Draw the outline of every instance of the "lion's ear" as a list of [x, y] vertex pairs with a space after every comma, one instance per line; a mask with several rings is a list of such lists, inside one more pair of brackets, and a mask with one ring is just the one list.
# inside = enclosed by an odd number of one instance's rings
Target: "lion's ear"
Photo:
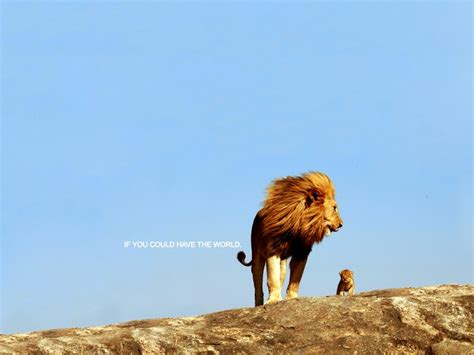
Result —
[[315, 202], [322, 201], [324, 198], [324, 194], [321, 192], [315, 189], [310, 189], [312, 190], [308, 191], [306, 198], [306, 207], [308, 207], [314, 203]]

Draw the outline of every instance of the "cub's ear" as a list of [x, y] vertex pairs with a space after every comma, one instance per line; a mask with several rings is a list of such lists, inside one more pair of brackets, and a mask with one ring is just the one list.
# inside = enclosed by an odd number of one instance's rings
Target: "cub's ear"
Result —
[[343, 271], [341, 271], [340, 270], [339, 275], [342, 276]]

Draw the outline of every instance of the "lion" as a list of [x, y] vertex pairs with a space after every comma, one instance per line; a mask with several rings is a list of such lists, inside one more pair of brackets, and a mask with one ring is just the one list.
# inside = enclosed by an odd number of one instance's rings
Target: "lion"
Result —
[[237, 258], [242, 265], [251, 267], [255, 292], [255, 306], [263, 305], [263, 290], [262, 286], [264, 267], [267, 266], [267, 283], [269, 294], [266, 304], [274, 303], [281, 300], [281, 289], [285, 278], [287, 259], [291, 257], [290, 266], [290, 278], [286, 293], [286, 299], [292, 299], [297, 297], [300, 283], [308, 256], [312, 249], [313, 244], [319, 243], [332, 232], [336, 232], [342, 227], [343, 223], [338, 211], [335, 195], [335, 189], [329, 177], [321, 172], [309, 172], [300, 176], [291, 176], [274, 180], [267, 189], [267, 193], [262, 207], [255, 216], [252, 227], [251, 240], [252, 258], [250, 262], [245, 262], [246, 256], [242, 250], [237, 254]]
[[353, 295], [355, 288], [354, 279], [354, 275], [352, 271], [348, 269], [345, 269], [339, 272], [340, 278], [340, 280], [337, 289], [336, 295], [344, 295], [346, 291], [349, 295]]

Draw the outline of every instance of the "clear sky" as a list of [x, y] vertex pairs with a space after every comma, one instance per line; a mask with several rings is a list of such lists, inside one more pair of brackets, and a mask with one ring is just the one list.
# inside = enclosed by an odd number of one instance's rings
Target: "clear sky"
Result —
[[186, 249], [124, 248], [124, 241], [238, 241], [249, 255], [251, 223], [263, 200], [265, 188], [272, 179], [313, 170], [327, 172], [335, 184], [344, 227], [312, 249], [300, 290], [302, 296], [334, 295], [340, 269], [353, 269], [358, 291], [400, 287], [473, 282], [472, 205], [472, 11], [471, 2], [320, 2], [316, 3], [126, 2], [50, 2], [38, 3], [2, 1], [2, 285], [1, 333], [20, 332], [49, 328], [99, 325], [136, 319], [191, 315], [254, 305], [250, 270], [237, 263], [235, 248]]

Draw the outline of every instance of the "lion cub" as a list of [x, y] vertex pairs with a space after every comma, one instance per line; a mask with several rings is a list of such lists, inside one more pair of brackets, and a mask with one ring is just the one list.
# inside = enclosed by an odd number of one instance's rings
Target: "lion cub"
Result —
[[339, 272], [340, 278], [339, 285], [338, 283], [337, 291], [336, 295], [344, 295], [346, 291], [349, 295], [353, 295], [355, 288], [353, 276], [354, 275], [352, 271], [348, 269], [345, 269]]

